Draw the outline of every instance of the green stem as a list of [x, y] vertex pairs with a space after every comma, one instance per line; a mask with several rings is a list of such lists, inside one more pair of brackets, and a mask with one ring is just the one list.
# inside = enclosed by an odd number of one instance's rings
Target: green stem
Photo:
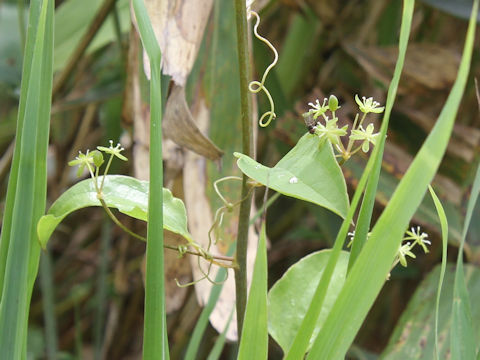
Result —
[[[146, 238], [132, 231], [120, 222], [110, 209], [103, 198], [99, 196], [99, 201], [101, 202], [102, 206], [112, 221], [124, 231], [133, 237], [146, 242], [147, 240]], [[209, 260], [214, 259], [224, 261], [234, 262], [234, 258], [227, 256], [206, 254], [210, 259], [206, 259]], [[199, 252], [188, 250], [187, 249], [184, 253], [192, 255], [204, 257], [205, 259], [205, 255]], [[174, 250], [180, 252], [178, 247], [170, 245], [164, 244], [163, 247], [169, 249]], [[222, 264], [215, 261], [214, 263], [219, 266], [231, 268], [235, 267], [234, 265]]]
[[[240, 81], [241, 109], [242, 135], [242, 152], [248, 156], [253, 157], [253, 129], [251, 117], [251, 109], [250, 96], [248, 87], [249, 69], [246, 9], [246, 5], [244, 0], [234, 0], [237, 36], [237, 45]], [[241, 198], [246, 200], [240, 204], [238, 229], [236, 248], [236, 256], [238, 268], [235, 272], [237, 320], [238, 337], [240, 341], [246, 304], [247, 295], [246, 262], [247, 255], [248, 233], [252, 194], [249, 190], [247, 183], [247, 176], [243, 174], [242, 185], [242, 191]]]

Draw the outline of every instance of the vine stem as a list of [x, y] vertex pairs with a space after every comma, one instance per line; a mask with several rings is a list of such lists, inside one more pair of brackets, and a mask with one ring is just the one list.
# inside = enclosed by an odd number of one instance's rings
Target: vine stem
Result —
[[[251, 103], [249, 89], [249, 63], [247, 33], [246, 5], [245, 0], [234, 0], [237, 40], [237, 46], [239, 69], [241, 108], [242, 138], [242, 152], [249, 157], [253, 157], [253, 126], [251, 116]], [[240, 341], [247, 298], [247, 268], [246, 264], [250, 210], [253, 191], [250, 191], [247, 183], [248, 177], [243, 173], [242, 182], [242, 189], [241, 198], [246, 200], [240, 203], [238, 229], [236, 247], [236, 258], [238, 267], [235, 271], [236, 301], [238, 340]]]
[[[121, 223], [120, 221], [113, 213], [110, 209], [101, 195], [98, 196], [98, 198], [102, 206], [112, 221], [124, 231], [133, 237], [146, 242], [146, 238], [134, 232]], [[207, 254], [210, 259], [205, 259], [211, 261], [216, 265], [229, 268], [235, 268], [235, 265], [233, 265], [235, 259], [231, 257], [221, 255], [217, 255]], [[205, 258], [205, 254], [195, 251], [187, 250], [182, 253], [184, 253]], [[171, 245], [164, 244], [164, 248], [176, 251], [180, 253], [179, 247]], [[218, 262], [214, 260], [227, 261], [232, 262], [232, 265]]]

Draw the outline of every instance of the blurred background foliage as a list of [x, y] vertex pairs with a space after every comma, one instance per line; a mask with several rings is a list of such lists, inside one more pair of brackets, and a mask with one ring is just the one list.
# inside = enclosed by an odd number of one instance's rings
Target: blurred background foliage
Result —
[[[267, 128], [257, 130], [257, 161], [272, 167], [296, 142], [306, 129], [301, 116], [309, 102], [336, 94], [342, 107], [338, 112], [341, 124], [351, 124], [356, 112], [354, 95], [372, 97], [383, 104], [396, 60], [396, 47], [402, 7], [402, 1], [271, 0], [262, 2], [260, 32], [275, 45], [281, 58], [265, 83], [275, 101], [277, 119]], [[49, 350], [58, 346], [62, 358], [140, 359], [141, 353], [143, 318], [143, 300], [142, 267], [144, 244], [134, 241], [110, 223], [100, 209], [84, 209], [68, 217], [53, 236], [48, 252], [44, 252], [30, 312], [29, 359], [43, 359]], [[133, 73], [140, 73], [140, 88], [143, 99], [148, 91], [146, 79], [140, 70], [138, 37], [132, 30], [129, 1], [124, 0], [58, 0], [56, 4], [54, 69], [58, 79], [65, 75], [63, 85], [54, 89], [49, 154], [49, 204], [77, 179], [66, 163], [79, 152], [117, 139], [130, 151], [128, 164], [117, 164], [112, 173], [136, 174], [133, 167], [142, 161], [141, 154], [131, 151], [138, 143], [129, 82]], [[432, 127], [455, 79], [472, 2], [427, 0], [417, 4], [405, 67], [391, 119], [375, 214], [380, 213], [415, 153]], [[206, 28], [201, 48], [186, 87], [189, 104], [196, 105], [201, 96], [210, 110], [209, 138], [225, 152], [221, 168], [210, 160], [207, 164], [207, 180], [210, 184], [221, 176], [239, 174], [231, 153], [239, 150], [239, 103], [233, 6], [228, 0], [217, 0]], [[396, 324], [418, 285], [440, 261], [441, 249], [438, 222], [432, 201], [427, 196], [412, 221], [428, 230], [433, 245], [430, 254], [421, 254], [405, 268], [396, 267], [356, 339], [351, 358], [374, 359], [385, 349]], [[454, 259], [470, 187], [478, 161], [480, 134], [474, 79], [480, 71], [478, 51], [474, 55], [470, 79], [454, 129], [454, 133], [434, 185], [445, 207], [450, 225], [449, 258]], [[268, 209], [267, 230], [270, 246], [268, 256], [270, 285], [274, 283], [288, 267], [310, 252], [331, 246], [341, 221], [337, 216], [306, 202], [281, 197]], [[23, 0], [2, 0], [0, 4], [0, 208], [2, 217], [9, 168], [13, 147], [28, 3]], [[177, 295], [174, 284], [168, 296], [176, 303], [167, 320], [172, 359], [181, 358], [200, 311], [193, 286]], [[182, 161], [167, 152], [166, 177], [176, 196], [182, 197]], [[263, 44], [252, 40], [253, 77], [258, 79], [271, 61], [272, 54]], [[466, 251], [467, 262], [480, 264], [480, 222], [473, 219]], [[358, 154], [343, 166], [349, 189], [353, 191], [367, 159]], [[182, 260], [167, 269], [167, 278], [190, 278], [189, 263]], [[208, 327], [198, 358], [205, 358], [219, 333]], [[122, 216], [122, 221], [141, 233], [144, 225]], [[256, 104], [259, 114], [267, 110], [267, 99], [260, 95]], [[205, 191], [214, 210], [220, 206], [208, 185]], [[229, 344], [224, 351], [223, 358], [234, 358], [236, 344]], [[281, 358], [281, 352], [272, 339], [270, 358]], [[235, 198], [239, 187], [225, 185], [223, 192]], [[173, 152], [182, 159], [187, 151], [175, 146]], [[76, 57], [71, 54], [83, 44], [86, 50]], [[264, 194], [257, 192], [257, 206], [261, 204]], [[196, 178], [183, 183], [196, 187]], [[223, 232], [232, 231], [226, 224]]]

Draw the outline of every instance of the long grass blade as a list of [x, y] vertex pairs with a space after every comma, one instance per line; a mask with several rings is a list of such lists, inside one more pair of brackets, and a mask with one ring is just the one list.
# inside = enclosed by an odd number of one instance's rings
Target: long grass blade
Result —
[[[351, 252], [349, 260], [348, 270], [350, 271], [367, 238], [370, 226], [381, 168], [387, 130], [391, 113], [395, 100], [401, 75], [403, 68], [410, 30], [411, 24], [411, 16], [404, 12], [403, 18], [405, 22], [401, 30], [401, 35], [399, 47], [399, 54], [397, 60], [393, 77], [389, 87], [383, 119], [380, 134], [381, 140], [378, 145], [378, 149], [373, 155], [373, 160], [374, 164], [373, 169], [368, 181], [361, 207], [359, 213]], [[411, 8], [404, 7], [405, 11], [410, 11]]]
[[21, 97], [18, 116], [16, 144], [7, 194], [7, 203], [2, 232], [0, 255], [1, 281], [2, 294], [0, 308], [0, 347], [3, 357], [10, 359], [18, 359], [26, 356], [26, 347], [27, 325], [30, 299], [33, 286], [38, 270], [39, 254], [40, 249], [36, 237], [36, 223], [45, 209], [46, 187], [46, 155], [48, 144], [51, 98], [53, 38], [53, 0], [38, 1], [32, 1], [25, 54], [26, 60], [23, 67]]
[[220, 359], [221, 354], [225, 345], [227, 332], [231, 323], [234, 312], [233, 308], [230, 314], [229, 318], [225, 327], [225, 328], [215, 342], [215, 343], [210, 353], [207, 358], [207, 360], [216, 360]]
[[475, 358], [476, 346], [476, 338], [472, 320], [472, 316], [468, 290], [466, 285], [463, 262], [463, 250], [466, 237], [473, 213], [480, 191], [480, 165], [477, 170], [472, 189], [471, 195], [468, 204], [462, 236], [461, 242], [459, 247], [455, 275], [454, 291], [452, 307], [451, 347], [451, 351], [452, 359], [471, 359]]
[[[30, 7], [30, 11], [28, 28], [31, 29], [27, 34], [27, 39], [24, 58], [23, 62], [21, 91], [18, 112], [18, 116], [16, 130], [16, 143], [20, 145], [24, 121], [25, 110], [29, 80], [30, 80], [31, 67], [36, 36], [35, 35], [40, 15], [42, 1], [32, 1]], [[2, 295], [4, 277], [12, 224], [13, 207], [17, 188], [16, 185], [17, 184], [20, 152], [21, 146], [15, 146], [13, 158], [9, 176], [4, 216], [2, 224], [2, 229], [0, 241], [0, 299]]]
[[439, 359], [438, 334], [438, 323], [439, 313], [440, 299], [445, 273], [447, 261], [448, 234], [448, 223], [446, 215], [443, 207], [438, 197], [431, 186], [429, 186], [429, 191], [434, 203], [439, 219], [441, 225], [442, 245], [442, 260], [439, 279], [436, 299], [435, 312], [435, 356], [437, 360]]
[[259, 240], [253, 273], [251, 286], [248, 298], [239, 349], [238, 360], [244, 360], [259, 359], [257, 360], [267, 359], [268, 355], [268, 336], [267, 313], [267, 262], [265, 222], [263, 222]]
[[[223, 288], [223, 283], [219, 283], [225, 278], [227, 270], [226, 268], [220, 268], [215, 278], [215, 282], [218, 284], [213, 285], [206, 305], [203, 309], [197, 321], [193, 332], [188, 345], [184, 360], [194, 360], [198, 352], [199, 346], [204, 334], [207, 327], [210, 315], [214, 309]], [[227, 252], [226, 256], [231, 256], [236, 248], [232, 245]], [[226, 330], [223, 331], [226, 333]]]
[[[317, 338], [307, 359], [317, 359], [321, 358], [336, 359], [344, 357], [355, 336], [387, 277], [409, 221], [420, 203], [439, 165], [445, 151], [464, 90], [470, 66], [473, 47], [475, 26], [475, 17], [479, 1], [475, 1], [474, 8], [468, 30], [462, 59], [457, 78], [450, 94], [436, 124], [406, 173], [374, 228], [370, 237], [356, 261], [336, 302]], [[411, 22], [411, 11], [413, 7], [413, 1], [405, 1], [405, 8], [410, 9], [409, 16]], [[407, 21], [404, 16], [401, 22], [403, 26]]]
[[160, 69], [161, 53], [143, 0], [133, 0], [133, 6], [141, 39], [150, 60], [151, 77], [150, 84], [150, 172], [146, 262], [145, 299], [143, 354], [143, 359], [169, 359], [166, 323], [164, 265], [163, 240], [163, 200], [162, 125], [161, 84], [161, 73]]

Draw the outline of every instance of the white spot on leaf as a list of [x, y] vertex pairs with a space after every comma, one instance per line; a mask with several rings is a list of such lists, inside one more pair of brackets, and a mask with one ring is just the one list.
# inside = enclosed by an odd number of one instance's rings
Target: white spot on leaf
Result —
[[298, 183], [298, 179], [294, 176], [295, 177], [290, 178], [289, 182], [290, 184], [294, 184]]

